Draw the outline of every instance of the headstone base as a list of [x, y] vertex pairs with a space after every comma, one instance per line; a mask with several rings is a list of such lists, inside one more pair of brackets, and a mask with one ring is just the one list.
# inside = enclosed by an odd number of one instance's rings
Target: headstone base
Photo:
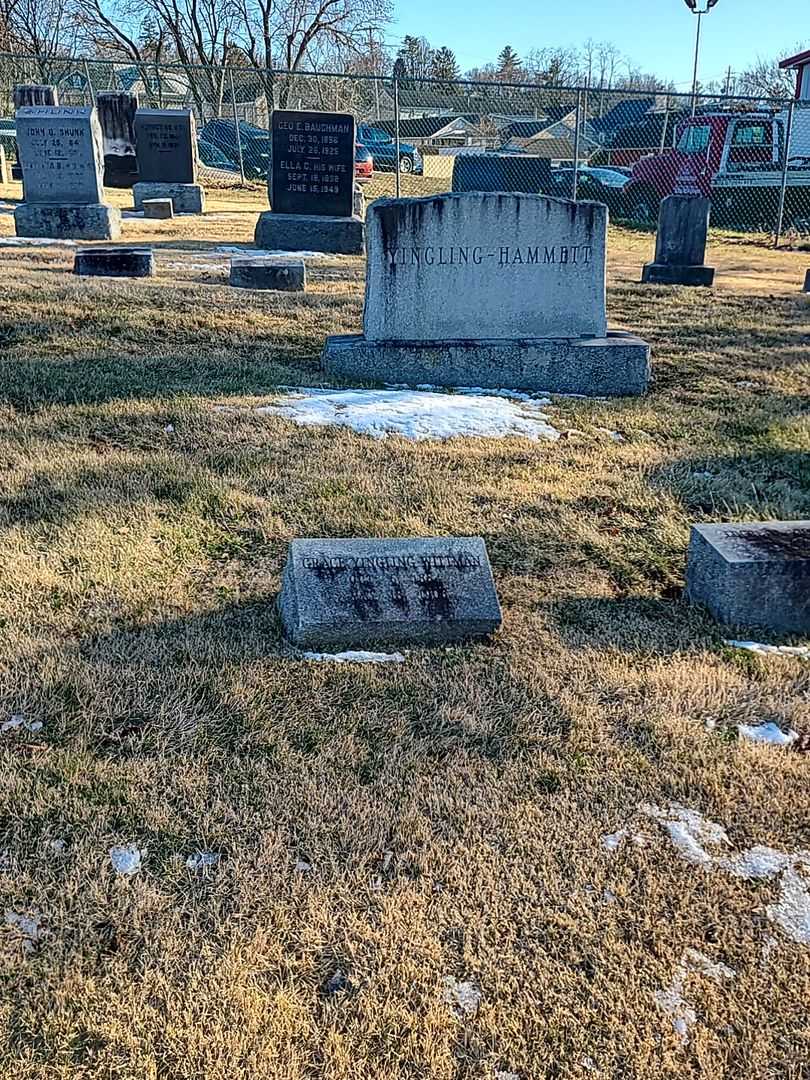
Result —
[[101, 204], [79, 205], [46, 205], [23, 203], [15, 207], [14, 214], [16, 235], [23, 237], [45, 237], [57, 239], [107, 240], [117, 241], [121, 234], [121, 214], [117, 208]]
[[148, 277], [154, 275], [154, 257], [151, 249], [147, 247], [96, 247], [77, 251], [74, 262], [74, 273], [80, 276], [133, 277]]
[[300, 260], [278, 260], [266, 257], [245, 256], [232, 258], [231, 263], [229, 282], [232, 287], [265, 290], [288, 291], [306, 291], [306, 271], [304, 262]]
[[104, 186], [126, 189], [131, 188], [137, 182], [138, 176], [137, 161], [134, 154], [104, 154]]
[[810, 521], [725, 523], [716, 523], [693, 526], [688, 554], [686, 575], [687, 595], [690, 601], [705, 605], [717, 620], [728, 625], [766, 629], [776, 633], [810, 633]]
[[133, 193], [134, 207], [136, 211], [143, 210], [143, 200], [158, 199], [172, 199], [174, 214], [203, 214], [205, 207], [205, 197], [203, 189], [199, 184], [146, 182], [139, 182], [133, 185]]
[[255, 243], [257, 248], [270, 251], [313, 251], [340, 254], [362, 254], [364, 250], [364, 222], [358, 217], [341, 217], [274, 213], [268, 210], [260, 214], [255, 231]]
[[715, 268], [703, 265], [672, 265], [651, 262], [643, 265], [641, 283], [672, 285], [699, 286], [712, 286], [714, 278]]
[[646, 391], [650, 373], [650, 345], [633, 335], [609, 331], [605, 338], [419, 342], [372, 342], [359, 335], [327, 336], [322, 358], [324, 368], [331, 375], [366, 382], [402, 383], [412, 385], [429, 384], [446, 387], [468, 386], [518, 389], [593, 396], [623, 396], [640, 395]]
[[173, 218], [174, 214], [173, 204], [171, 198], [157, 198], [155, 199], [143, 199], [142, 206], [145, 218], [164, 220]]

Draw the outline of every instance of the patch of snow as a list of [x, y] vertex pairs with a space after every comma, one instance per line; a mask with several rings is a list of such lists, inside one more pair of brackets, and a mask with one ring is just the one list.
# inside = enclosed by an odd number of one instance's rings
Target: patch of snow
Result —
[[754, 389], [759, 388], [759, 383], [753, 381], [747, 380], [742, 380], [735, 383], [735, 387], [742, 389]]
[[708, 845], [729, 848], [730, 840], [720, 825], [704, 819], [698, 812], [674, 805], [666, 811], [654, 806], [641, 806], [641, 812], [659, 821], [667, 830], [676, 849], [684, 860], [700, 865], [708, 870], [722, 870], [744, 880], [768, 880], [778, 878], [780, 891], [778, 903], [766, 907], [766, 916], [781, 927], [788, 937], [800, 944], [810, 944], [810, 884], [806, 875], [810, 868], [810, 851], [800, 851], [791, 855], [763, 845], [755, 845], [744, 851], [714, 853], [705, 850]]
[[16, 237], [0, 237], [0, 246], [24, 247], [27, 246], [58, 246], [73, 247], [77, 246], [77, 241], [69, 239], [60, 239], [45, 237]]
[[213, 276], [224, 276], [228, 269], [223, 265], [202, 263], [182, 262], [164, 262], [162, 261], [158, 264], [160, 269], [199, 271], [209, 273]]
[[21, 714], [11, 715], [10, 719], [0, 725], [0, 732], [4, 732], [23, 729], [31, 733], [35, 733], [41, 730], [43, 726], [42, 721], [29, 721]]
[[724, 644], [736, 648], [754, 652], [763, 655], [776, 655], [796, 657], [803, 659], [810, 659], [810, 645], [794, 646], [783, 645], [779, 646], [749, 641], [724, 639]]
[[187, 868], [192, 871], [204, 870], [217, 865], [221, 859], [221, 854], [214, 852], [210, 852], [199, 850], [187, 858], [186, 863]]
[[694, 1008], [684, 997], [685, 985], [690, 975], [695, 974], [711, 979], [717, 983], [734, 978], [736, 973], [726, 965], [712, 960], [697, 950], [689, 948], [685, 951], [680, 962], [676, 967], [671, 985], [654, 993], [654, 999], [660, 1010], [670, 1017], [674, 1031], [678, 1035], [683, 1046], [687, 1045], [689, 1037], [689, 1029], [697, 1022], [697, 1014]]
[[167, 424], [163, 429], [165, 434], [174, 434], [175, 429], [173, 424]]
[[498, 438], [517, 436], [533, 439], [557, 440], [560, 433], [548, 423], [539, 403], [524, 401], [518, 403], [486, 394], [481, 396], [411, 391], [369, 390], [313, 390], [306, 388], [286, 401], [259, 407], [255, 410], [258, 414], [283, 417], [301, 426], [334, 426], [347, 427], [361, 434], [380, 439], [392, 434], [413, 440], [444, 439], [460, 436]]
[[771, 722], [752, 726], [738, 724], [738, 732], [741, 737], [757, 743], [762, 743], [780, 746], [789, 746], [798, 736], [797, 732], [791, 729], [787, 733], [782, 731], [775, 723]]
[[356, 651], [349, 650], [336, 654], [312, 652], [305, 652], [301, 654], [302, 658], [311, 661], [325, 661], [341, 663], [352, 662], [379, 663], [391, 662], [400, 663], [405, 662], [405, 656], [400, 653], [388, 653], [364, 651], [360, 650]]
[[632, 833], [628, 828], [622, 828], [613, 834], [606, 834], [602, 836], [602, 844], [607, 850], [612, 852], [617, 850], [625, 841], [630, 841], [635, 847], [644, 847], [648, 841], [649, 838], [642, 833]]
[[232, 245], [221, 245], [214, 249], [215, 253], [242, 255], [256, 257], [264, 257], [269, 256], [293, 259], [309, 258], [316, 259], [329, 259], [339, 257], [329, 253], [308, 250], [294, 251], [269, 250], [249, 248]]
[[26, 952], [31, 952], [46, 933], [41, 928], [39, 918], [35, 915], [27, 915], [16, 912], [8, 908], [5, 912], [5, 924], [18, 932], [23, 939], [23, 946]]
[[66, 842], [62, 839], [58, 838], [49, 841], [49, 847], [54, 855], [63, 855], [66, 849]]
[[[460, 386], [449, 388], [443, 387], [436, 384], [417, 384], [415, 389], [422, 392], [452, 393], [467, 396], [490, 396], [525, 402], [533, 402], [539, 405], [551, 405], [551, 400], [546, 392], [526, 392], [506, 388], [494, 389]], [[409, 384], [401, 383], [385, 384], [386, 389], [398, 391], [414, 389]]]
[[113, 867], [118, 874], [127, 876], [136, 874], [141, 869], [143, 852], [133, 844], [123, 846], [114, 846], [108, 851]]
[[302, 859], [297, 859], [295, 866], [295, 872], [303, 874], [311, 872], [313, 868], [311, 863]]
[[474, 1015], [478, 1008], [482, 997], [481, 992], [473, 982], [467, 981], [457, 981], [453, 976], [444, 976], [443, 981], [443, 999], [445, 1003], [451, 1005], [461, 1014], [468, 1016]]
[[601, 427], [596, 428], [596, 430], [601, 433], [609, 437], [613, 442], [622, 443], [626, 441], [626, 438], [620, 432]]

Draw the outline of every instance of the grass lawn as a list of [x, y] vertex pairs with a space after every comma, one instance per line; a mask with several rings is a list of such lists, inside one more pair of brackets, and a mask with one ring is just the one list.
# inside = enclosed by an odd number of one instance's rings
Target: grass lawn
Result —
[[[251, 405], [282, 384], [320, 385], [319, 357], [324, 335], [360, 327], [363, 260], [312, 260], [307, 294], [251, 294], [226, 287], [222, 245], [249, 244], [260, 198], [212, 195], [206, 219], [124, 220], [125, 240], [155, 243], [159, 275], [145, 282], [71, 278], [72, 249], [1, 247], [0, 352], [0, 722], [21, 714], [28, 725], [0, 731], [0, 911], [0, 1075], [6, 1080], [390, 1080], [804, 1078], [810, 1058], [810, 948], [773, 917], [780, 904], [802, 901], [802, 866], [789, 897], [777, 876], [753, 880], [679, 857], [677, 827], [640, 809], [680, 803], [727, 830], [729, 853], [764, 844], [790, 855], [810, 848], [810, 757], [737, 739], [737, 725], [772, 721], [810, 735], [810, 664], [729, 650], [724, 629], [680, 598], [690, 521], [810, 517], [810, 301], [800, 293], [807, 257], [731, 241], [713, 243], [714, 291], [641, 287], [636, 283], [653, 238], [611, 230], [608, 308], [612, 325], [635, 330], [652, 343], [655, 383], [643, 400], [556, 400], [550, 419], [566, 435], [556, 443], [519, 440], [384, 441], [213, 405]], [[273, 603], [290, 539], [315, 536], [481, 535], [487, 541], [505, 621], [491, 643], [410, 652], [404, 665], [337, 665], [296, 660], [281, 638]], [[129, 878], [113, 871], [109, 848], [132, 844], [142, 851], [142, 870]], [[185, 862], [197, 849], [222, 855], [218, 866], [192, 871]]]

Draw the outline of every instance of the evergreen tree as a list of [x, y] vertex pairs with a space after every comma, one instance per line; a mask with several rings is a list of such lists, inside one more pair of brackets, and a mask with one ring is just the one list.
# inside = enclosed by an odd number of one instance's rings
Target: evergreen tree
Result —
[[460, 77], [460, 71], [454, 51], [446, 46], [442, 46], [433, 53], [432, 60], [432, 68], [431, 77], [448, 81], [457, 81]]
[[410, 35], [406, 35], [397, 54], [397, 59], [401, 59], [404, 63], [408, 77], [412, 79], [421, 79], [431, 77], [432, 72], [434, 51], [425, 37], [420, 38]]
[[521, 59], [515, 51], [510, 45], [506, 45], [502, 50], [497, 59], [497, 77], [505, 82], [518, 81], [523, 77], [523, 68]]

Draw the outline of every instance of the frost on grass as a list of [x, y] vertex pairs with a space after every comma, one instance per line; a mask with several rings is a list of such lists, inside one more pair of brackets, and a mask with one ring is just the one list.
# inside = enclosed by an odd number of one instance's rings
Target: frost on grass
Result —
[[8, 908], [5, 912], [5, 924], [16, 932], [22, 940], [23, 947], [26, 952], [32, 952], [45, 933], [41, 926], [38, 916], [22, 914]]
[[801, 659], [810, 659], [810, 645], [793, 646], [781, 645], [772, 645], [752, 641], [728, 639], [724, 639], [724, 644], [731, 647], [753, 652], [762, 655], [773, 655], [795, 657]]
[[0, 725], [0, 732], [4, 733], [9, 731], [20, 730], [25, 730], [31, 733], [35, 733], [41, 730], [43, 726], [43, 722], [38, 720], [32, 721], [19, 714], [15, 714]]
[[657, 1007], [670, 1018], [674, 1030], [684, 1047], [688, 1042], [690, 1028], [697, 1022], [697, 1014], [695, 1008], [685, 997], [686, 981], [693, 975], [703, 976], [719, 984], [735, 977], [735, 972], [724, 964], [712, 960], [697, 950], [689, 948], [685, 951], [680, 962], [676, 967], [670, 986], [656, 992], [654, 996]]
[[482, 993], [472, 981], [459, 981], [451, 976], [444, 976], [443, 981], [443, 999], [445, 1003], [453, 1007], [459, 1016], [471, 1016], [475, 1014], [480, 1004]]
[[352, 662], [375, 663], [383, 663], [388, 662], [401, 663], [405, 661], [405, 656], [400, 653], [387, 653], [349, 650], [344, 652], [332, 654], [331, 653], [303, 652], [301, 655], [303, 659], [311, 661], [322, 661], [342, 663]]
[[110, 847], [109, 856], [114, 869], [119, 875], [128, 876], [138, 873], [141, 868], [143, 852], [134, 845], [125, 845]]
[[779, 926], [790, 939], [800, 944], [810, 944], [810, 850], [790, 854], [762, 845], [756, 845], [738, 852], [733, 851], [727, 834], [721, 826], [704, 818], [696, 811], [674, 805], [665, 810], [655, 806], [643, 805], [640, 809], [641, 813], [658, 821], [667, 832], [679, 855], [686, 861], [709, 870], [721, 870], [743, 880], [776, 880], [779, 887], [779, 900], [766, 908], [766, 916]]
[[789, 746], [798, 736], [797, 732], [791, 729], [787, 732], [783, 732], [775, 723], [771, 722], [752, 726], [738, 724], [738, 733], [740, 737], [754, 742], [780, 746]]
[[393, 434], [412, 440], [445, 439], [461, 436], [498, 438], [511, 437], [557, 440], [560, 433], [550, 424], [540, 402], [525, 400], [516, 401], [482, 391], [480, 395], [424, 392], [415, 390], [330, 390], [302, 388], [287, 398], [255, 409], [258, 414], [282, 417], [302, 426], [316, 427], [331, 426], [345, 427], [379, 440]]
[[218, 853], [199, 850], [186, 859], [186, 865], [188, 869], [194, 872], [202, 870], [206, 870], [215, 866], [220, 862], [222, 856]]

